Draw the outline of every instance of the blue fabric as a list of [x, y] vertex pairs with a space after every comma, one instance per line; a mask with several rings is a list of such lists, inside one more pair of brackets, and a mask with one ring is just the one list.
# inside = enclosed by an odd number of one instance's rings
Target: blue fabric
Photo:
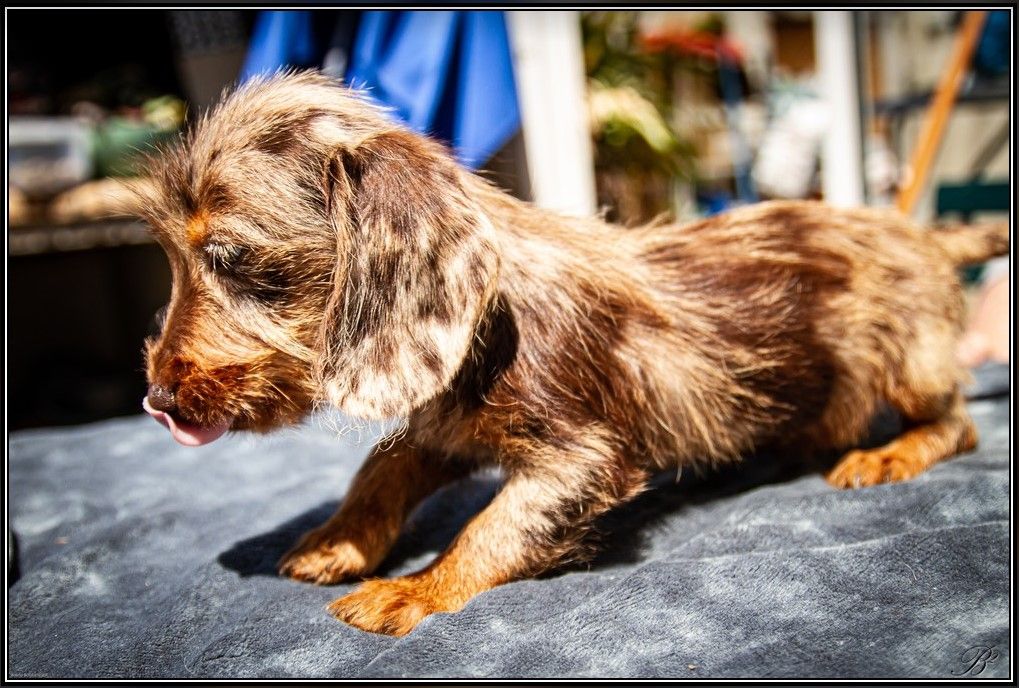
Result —
[[365, 13], [355, 46], [348, 81], [352, 86], [368, 88], [375, 99], [394, 108], [399, 117], [417, 131], [426, 133], [435, 117], [446, 81], [459, 18], [456, 12], [391, 12], [377, 11]]
[[[10, 678], [451, 678], [636, 677], [649, 678], [1007, 678], [1010, 674], [1010, 425], [1008, 365], [978, 368], [969, 408], [981, 435], [978, 450], [941, 463], [908, 482], [854, 490], [834, 490], [819, 475], [788, 473], [781, 462], [758, 456], [698, 478], [693, 471], [659, 476], [648, 491], [601, 522], [601, 554], [590, 564], [498, 587], [472, 599], [460, 613], [431, 615], [403, 639], [367, 633], [331, 619], [324, 606], [356, 585], [317, 586], [278, 577], [273, 564], [302, 533], [330, 517], [368, 450], [315, 425], [266, 437], [230, 436], [202, 448], [181, 448], [149, 417], [118, 419], [92, 425], [16, 432], [9, 439], [9, 517], [20, 548], [21, 577], [8, 590], [8, 670]], [[441, 489], [416, 510], [378, 575], [403, 575], [427, 565], [493, 496], [499, 480], [481, 473]]]
[[465, 14], [462, 52], [463, 56], [460, 62], [459, 91], [456, 101], [458, 110], [452, 137], [453, 146], [459, 160], [468, 167], [475, 168], [491, 157], [520, 128], [520, 116], [512, 67], [512, 62], [504, 14], [491, 12], [471, 12]]
[[[474, 170], [485, 162], [521, 127], [508, 35], [503, 12], [486, 11], [369, 11], [362, 14], [346, 80], [352, 87], [368, 89], [373, 100], [392, 108], [393, 115], [417, 131], [440, 139], [450, 144], [459, 163]], [[316, 44], [312, 15], [310, 11], [265, 11], [258, 17], [240, 81], [291, 66], [308, 67], [322, 62], [321, 50]]]
[[363, 14], [347, 80], [354, 87], [368, 89], [375, 100], [393, 108], [395, 115], [418, 132], [449, 142], [459, 163], [473, 169], [487, 161], [519, 129], [520, 121], [509, 42], [503, 12], [405, 12], [373, 11]]
[[271, 74], [287, 66], [306, 67], [314, 65], [317, 57], [317, 50], [310, 11], [263, 11], [257, 17], [248, 53], [240, 77], [241, 83], [260, 74]]
[[520, 119], [504, 14], [497, 12], [400, 12], [376, 11], [364, 13], [347, 82], [353, 86], [369, 89], [374, 99], [393, 108], [396, 115], [418, 132], [434, 136], [450, 143], [459, 162], [470, 168], [478, 167], [491, 157], [520, 127]]
[[1011, 64], [1009, 54], [1010, 26], [1011, 22], [1010, 13], [1006, 10], [989, 12], [974, 58], [974, 64], [977, 70], [989, 76], [997, 76], [1007, 72]]

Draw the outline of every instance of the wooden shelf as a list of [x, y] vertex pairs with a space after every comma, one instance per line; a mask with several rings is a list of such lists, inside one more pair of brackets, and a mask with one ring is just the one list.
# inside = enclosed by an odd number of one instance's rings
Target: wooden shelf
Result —
[[9, 257], [36, 255], [58, 252], [78, 251], [102, 248], [153, 243], [153, 239], [144, 224], [131, 220], [112, 220], [63, 226], [30, 226], [10, 228], [8, 232], [8, 253]]

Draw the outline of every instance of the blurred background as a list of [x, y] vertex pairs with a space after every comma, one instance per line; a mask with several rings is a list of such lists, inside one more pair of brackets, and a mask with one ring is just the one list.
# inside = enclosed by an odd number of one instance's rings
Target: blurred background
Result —
[[625, 228], [660, 217], [686, 220], [769, 198], [813, 198], [841, 205], [894, 206], [922, 221], [978, 220], [1009, 213], [1010, 60], [1010, 12], [890, 11], [491, 12], [162, 10], [8, 11], [8, 423], [10, 429], [80, 423], [139, 412], [145, 385], [140, 348], [154, 313], [169, 297], [169, 270], [161, 251], [127, 212], [121, 180], [138, 174], [137, 153], [174, 137], [228, 86], [283, 67], [317, 68], [370, 92], [416, 130], [445, 140], [461, 164], [484, 174], [518, 197], [571, 214], [602, 213]]

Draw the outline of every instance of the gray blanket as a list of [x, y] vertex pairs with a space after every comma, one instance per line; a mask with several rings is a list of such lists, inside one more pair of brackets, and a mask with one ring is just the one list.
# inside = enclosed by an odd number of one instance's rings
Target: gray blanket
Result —
[[[1009, 425], [1006, 369], [985, 373], [970, 409], [982, 431], [980, 450], [941, 464], [909, 483], [837, 492], [815, 474], [796, 474], [764, 456], [747, 460], [742, 467], [704, 476], [660, 476], [646, 495], [604, 520], [601, 555], [589, 565], [510, 584], [480, 595], [459, 613], [432, 615], [404, 639], [369, 634], [331, 619], [324, 606], [352, 586], [318, 587], [276, 577], [273, 564], [299, 534], [329, 516], [367, 450], [314, 425], [268, 438], [233, 437], [197, 450], [176, 446], [164, 429], [146, 417], [120, 419], [77, 428], [19, 432], [10, 437], [9, 510], [18, 543], [20, 576], [8, 592], [10, 677], [540, 677], [573, 676], [708, 677], [1005, 677], [1009, 675]], [[428, 562], [499, 488], [497, 476], [481, 475], [451, 485], [421, 506], [380, 573], [389, 576], [412, 571]]]

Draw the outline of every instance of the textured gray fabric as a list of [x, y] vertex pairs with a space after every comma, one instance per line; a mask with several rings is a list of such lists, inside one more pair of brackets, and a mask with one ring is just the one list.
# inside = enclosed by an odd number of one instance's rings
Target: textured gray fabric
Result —
[[[414, 676], [479, 677], [631, 676], [654, 677], [951, 677], [953, 673], [1005, 678], [1009, 673], [1009, 412], [1007, 396], [975, 400], [969, 405], [983, 436], [979, 451], [939, 465], [911, 482], [852, 491], [834, 491], [816, 474], [795, 474], [762, 456], [704, 478], [660, 476], [651, 490], [606, 520], [602, 554], [590, 565], [504, 586], [478, 596], [460, 613], [429, 616], [411, 635], [398, 639], [365, 633], [331, 619], [323, 607], [352, 586], [317, 587], [275, 577], [272, 565], [299, 534], [329, 516], [366, 451], [313, 426], [267, 438], [231, 437], [199, 450], [177, 447], [163, 428], [147, 418], [120, 419], [79, 428], [20, 432], [10, 437], [10, 515], [20, 546], [20, 578], [9, 591], [9, 669], [11, 677], [387, 677]], [[478, 476], [446, 488], [418, 509], [382, 574], [406, 573], [424, 565], [497, 490], [497, 477]]]

